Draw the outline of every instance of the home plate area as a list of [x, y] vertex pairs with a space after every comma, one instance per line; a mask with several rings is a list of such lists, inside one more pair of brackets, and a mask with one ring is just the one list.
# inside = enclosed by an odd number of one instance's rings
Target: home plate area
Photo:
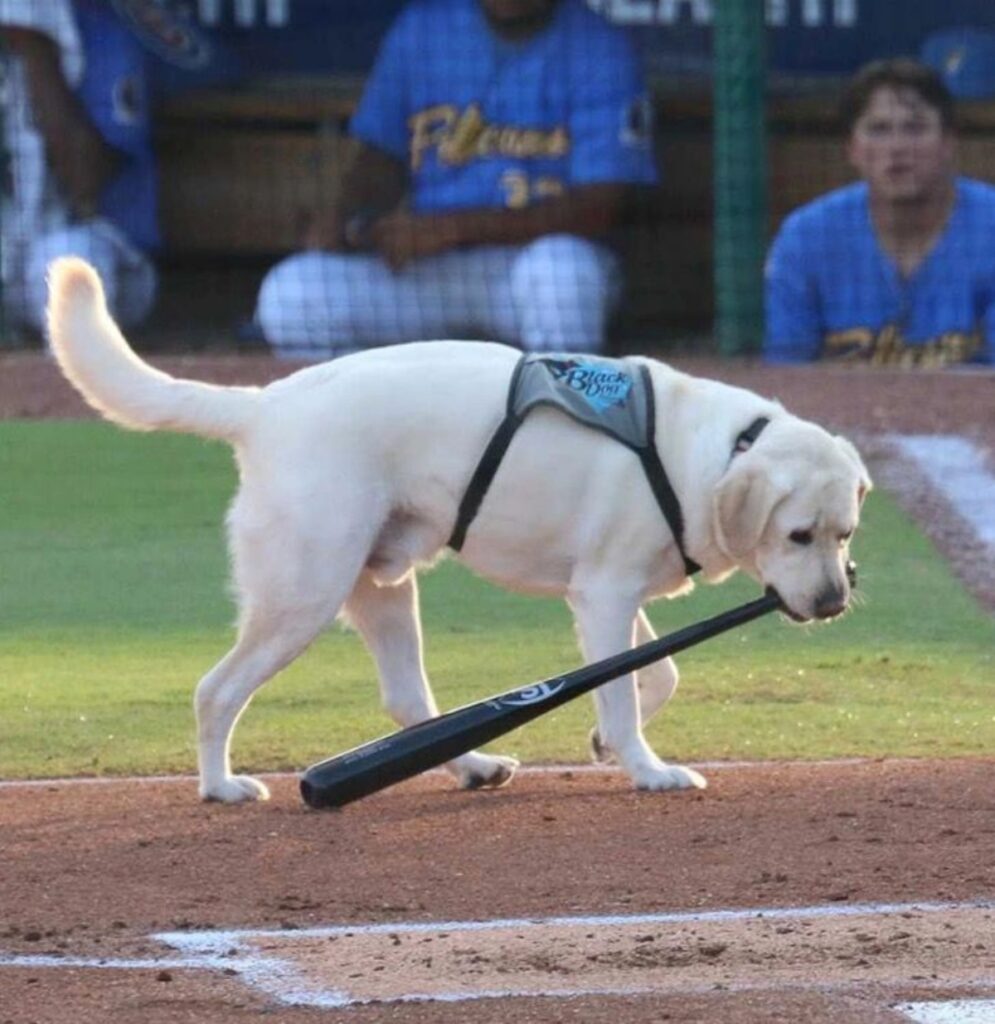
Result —
[[333, 1008], [368, 1002], [459, 1001], [512, 997], [706, 993], [713, 990], [782, 989], [814, 984], [821, 989], [857, 988], [871, 984], [896, 986], [990, 988], [993, 997], [898, 1004], [897, 1009], [915, 1021], [995, 1021], [995, 977], [991, 973], [995, 902], [803, 907], [623, 916], [357, 925], [299, 930], [161, 934], [156, 937], [196, 962], [226, 963], [250, 984], [285, 1004]]
[[995, 978], [991, 954], [995, 941], [995, 901], [976, 902], [833, 905], [631, 915], [358, 924], [309, 928], [156, 933], [151, 939], [173, 949], [177, 956], [161, 958], [29, 956], [0, 956], [0, 979], [4, 968], [157, 972], [157, 980], [172, 980], [172, 971], [222, 975], [247, 987], [269, 1007], [338, 1010], [366, 1005], [486, 1002], [488, 1008], [504, 1007], [510, 1019], [519, 1000], [540, 997], [546, 1003], [627, 996], [707, 1000], [751, 994], [756, 998], [810, 992], [839, 1005], [840, 1019], [858, 1024], [888, 1020], [934, 1024], [993, 1024], [995, 1020]]
[[273, 801], [237, 808], [198, 803], [193, 778], [0, 785], [0, 1024], [177, 1024], [242, 1024], [265, 1014], [283, 1024], [330, 1020], [347, 1024], [567, 1024], [995, 1024], [995, 870], [992, 789], [995, 761], [946, 759], [706, 766], [711, 788], [666, 799], [634, 791], [618, 771], [566, 768], [527, 772], [510, 787], [488, 794], [462, 792], [433, 772], [333, 814], [302, 809], [294, 777], [269, 778]]

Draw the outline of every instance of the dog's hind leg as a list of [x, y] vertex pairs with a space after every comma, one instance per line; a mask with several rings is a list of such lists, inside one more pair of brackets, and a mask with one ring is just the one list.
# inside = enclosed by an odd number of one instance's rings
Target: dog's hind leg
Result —
[[[384, 706], [393, 719], [402, 727], [414, 725], [439, 714], [424, 668], [416, 576], [412, 570], [396, 582], [379, 586], [368, 572], [361, 574], [345, 606], [346, 616], [359, 632], [377, 663]], [[487, 755], [472, 751], [447, 763], [446, 767], [455, 777], [462, 788], [498, 787], [509, 781], [519, 763], [511, 758]]]
[[[679, 673], [673, 658], [668, 657], [638, 670], [638, 681], [641, 718], [644, 726], [673, 695], [678, 685]], [[645, 611], [640, 609], [636, 622], [636, 644], [641, 645], [656, 639], [656, 634]]]
[[292, 662], [333, 619], [335, 615], [307, 616], [296, 610], [293, 618], [248, 615], [235, 646], [200, 682], [196, 690], [195, 707], [197, 716], [201, 799], [232, 803], [269, 798], [269, 791], [263, 783], [253, 777], [232, 775], [230, 767], [230, 744], [235, 725], [256, 690], [280, 670]]
[[[640, 669], [637, 675], [640, 715], [641, 721], [644, 727], [650, 720], [672, 696], [677, 687], [679, 675], [677, 667], [673, 659], [669, 657]], [[597, 763], [609, 763], [613, 757], [611, 750], [602, 741], [596, 725], [590, 732], [591, 757]], [[636, 645], [643, 645], [657, 637], [644, 610], [640, 609], [636, 621]]]
[[230, 769], [230, 742], [235, 725], [257, 689], [302, 653], [321, 631], [332, 625], [362, 568], [376, 528], [374, 515], [357, 527], [354, 518], [342, 514], [308, 533], [298, 527], [295, 509], [268, 508], [266, 515], [249, 516], [243, 496], [238, 497], [229, 517], [235, 581], [240, 598], [240, 623], [238, 639], [231, 651], [201, 680], [196, 692], [201, 798], [232, 803], [269, 797], [264, 783], [247, 776], [233, 776]]

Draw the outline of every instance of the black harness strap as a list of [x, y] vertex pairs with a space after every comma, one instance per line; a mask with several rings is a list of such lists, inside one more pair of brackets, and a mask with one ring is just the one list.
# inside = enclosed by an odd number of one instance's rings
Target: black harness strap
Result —
[[666, 473], [654, 442], [655, 434], [655, 399], [649, 371], [645, 364], [639, 364], [640, 374], [644, 383], [648, 407], [648, 421], [647, 444], [636, 452], [640, 459], [649, 484], [675, 539], [683, 559], [686, 574], [690, 576], [700, 571], [700, 566], [687, 555], [684, 546], [684, 520], [680, 504]]
[[523, 356], [516, 364], [510, 382], [505, 417], [489, 442], [460, 502], [457, 518], [447, 546], [457, 552], [461, 550], [469, 527], [476, 515], [505, 454], [522, 421], [514, 412], [513, 403], [517, 383], [527, 358]]

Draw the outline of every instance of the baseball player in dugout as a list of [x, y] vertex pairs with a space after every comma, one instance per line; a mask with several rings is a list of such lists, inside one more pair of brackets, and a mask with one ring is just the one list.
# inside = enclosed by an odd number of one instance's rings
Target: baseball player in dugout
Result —
[[2, 249], [4, 311], [11, 326], [42, 332], [46, 294], [46, 268], [54, 257], [71, 254], [88, 258], [99, 270], [116, 316], [127, 326], [143, 320], [153, 304], [157, 274], [150, 255], [158, 243], [155, 175], [148, 110], [145, 54], [142, 45], [112, 5], [85, 0], [0, 0], [0, 28], [4, 137], [7, 160], [3, 192]]
[[995, 186], [957, 174], [954, 100], [940, 76], [929, 67], [905, 58], [873, 62], [859, 71], [843, 94], [841, 110], [849, 162], [862, 179], [812, 201], [786, 218], [771, 248], [766, 271], [767, 334], [764, 353], [770, 363], [806, 362], [820, 358], [905, 366], [938, 366], [973, 362], [995, 364]]
[[411, 0], [386, 35], [349, 130], [357, 146], [337, 204], [315, 211], [301, 251], [275, 266], [263, 281], [255, 315], [273, 351], [287, 358], [323, 359], [368, 347], [423, 339], [465, 337], [505, 341], [528, 350], [600, 351], [604, 346], [606, 323], [620, 292], [620, 265], [607, 240], [633, 187], [655, 183], [650, 111], [639, 61], [626, 30], [610, 25], [579, 0]]

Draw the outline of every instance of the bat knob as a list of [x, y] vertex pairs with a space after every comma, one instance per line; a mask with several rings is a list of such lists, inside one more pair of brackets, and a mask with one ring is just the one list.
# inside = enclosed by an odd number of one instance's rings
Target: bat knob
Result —
[[320, 786], [316, 784], [306, 771], [299, 781], [300, 794], [305, 804], [315, 810], [331, 810], [336, 811], [341, 809], [341, 804], [335, 797], [334, 793], [329, 793]]
[[849, 558], [845, 566], [845, 572], [847, 580], [851, 588], [855, 588], [857, 585], [857, 565], [855, 561]]

